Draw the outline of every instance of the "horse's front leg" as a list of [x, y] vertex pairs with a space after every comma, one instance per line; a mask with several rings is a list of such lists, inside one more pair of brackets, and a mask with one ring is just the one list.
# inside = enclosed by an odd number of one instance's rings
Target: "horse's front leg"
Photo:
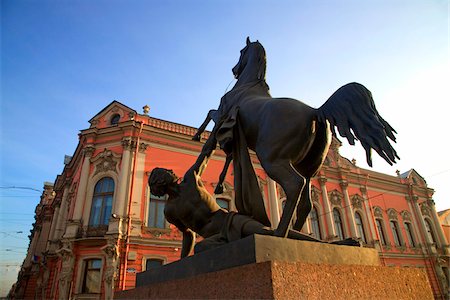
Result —
[[232, 154], [227, 154], [225, 164], [223, 169], [219, 177], [219, 181], [215, 189], [214, 194], [222, 194], [224, 190], [223, 189], [223, 183], [225, 179], [229, 166], [232, 160]]
[[192, 140], [196, 141], [200, 141], [201, 137], [201, 135], [205, 130], [210, 121], [212, 120], [216, 121], [215, 119], [217, 112], [217, 110], [210, 110], [205, 120], [202, 124], [198, 129], [196, 133], [193, 137]]

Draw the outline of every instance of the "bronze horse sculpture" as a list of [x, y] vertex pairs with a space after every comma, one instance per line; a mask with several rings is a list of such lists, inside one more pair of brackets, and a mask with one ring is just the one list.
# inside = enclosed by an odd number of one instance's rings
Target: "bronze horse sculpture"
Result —
[[[297, 100], [288, 98], [272, 98], [265, 80], [266, 64], [265, 48], [257, 41], [252, 43], [247, 37], [246, 46], [242, 49], [238, 63], [232, 70], [237, 81], [233, 89], [223, 96], [218, 111], [211, 111], [194, 139], [199, 139], [201, 133], [212, 118], [216, 123], [209, 137], [209, 145], [216, 145], [216, 140], [227, 154], [227, 162], [224, 173], [233, 155], [235, 173], [240, 168], [245, 171], [250, 165], [239, 166], [238, 156], [246, 156], [242, 148], [254, 150], [265, 172], [282, 187], [286, 195], [286, 204], [279, 224], [274, 234], [285, 238], [295, 211], [298, 215], [294, 225], [294, 230], [301, 230], [312, 207], [310, 196], [310, 179], [315, 176], [325, 160], [336, 126], [341, 136], [347, 138], [350, 144], [355, 145], [355, 140], [359, 140], [365, 150], [368, 164], [372, 166], [371, 149], [375, 150], [379, 155], [392, 165], [399, 157], [387, 138], [395, 142], [394, 129], [378, 114], [370, 91], [361, 84], [353, 83], [342, 86], [317, 110]], [[251, 216], [267, 226], [268, 218], [254, 213], [252, 205], [258, 204], [260, 213], [265, 208], [253, 200], [244, 199], [237, 201], [236, 206], [239, 212]], [[248, 176], [241, 176], [237, 187], [235, 174], [235, 187], [236, 193], [246, 188]], [[202, 155], [209, 156], [216, 147], [203, 148]], [[255, 195], [246, 193], [240, 197], [247, 198]]]

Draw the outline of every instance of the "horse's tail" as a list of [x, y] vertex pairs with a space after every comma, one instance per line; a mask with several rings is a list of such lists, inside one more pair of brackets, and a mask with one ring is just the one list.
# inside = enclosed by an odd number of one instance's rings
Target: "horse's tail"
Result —
[[372, 166], [371, 151], [372, 148], [391, 165], [399, 158], [395, 150], [392, 146], [387, 138], [395, 142], [395, 135], [396, 131], [381, 117], [376, 109], [371, 93], [367, 88], [358, 83], [350, 83], [339, 88], [317, 111], [317, 115], [318, 121], [322, 122], [329, 121], [334, 135], [336, 135], [334, 127], [336, 126], [340, 135], [348, 140], [351, 145], [355, 144], [355, 139], [359, 139], [366, 152], [366, 158], [369, 165]]

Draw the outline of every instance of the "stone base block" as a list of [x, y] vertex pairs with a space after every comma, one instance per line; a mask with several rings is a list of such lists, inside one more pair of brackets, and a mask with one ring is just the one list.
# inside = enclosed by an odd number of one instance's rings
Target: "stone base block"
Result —
[[119, 299], [331, 299], [433, 299], [433, 295], [424, 270], [409, 268], [397, 268], [381, 266], [377, 251], [373, 249], [326, 244], [286, 239], [269, 236], [254, 235], [220, 247], [194, 255], [172, 263], [137, 274], [136, 289], [116, 293], [114, 298]]
[[432, 291], [424, 271], [420, 269], [378, 266], [313, 264], [298, 262], [267, 261], [266, 262], [250, 264], [225, 270], [203, 274], [187, 278], [151, 284], [115, 294], [115, 299], [347, 299], [433, 299]]

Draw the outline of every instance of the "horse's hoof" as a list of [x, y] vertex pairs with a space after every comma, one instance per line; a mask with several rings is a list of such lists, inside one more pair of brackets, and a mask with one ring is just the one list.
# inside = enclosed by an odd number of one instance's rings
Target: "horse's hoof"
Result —
[[360, 241], [356, 239], [350, 238], [349, 238], [339, 241], [332, 242], [331, 244], [340, 245], [351, 246], [360, 247], [362, 246]]
[[274, 232], [274, 236], [285, 238], [287, 235], [287, 230], [280, 230], [278, 227]]
[[192, 138], [193, 141], [200, 141], [201, 138], [200, 135], [194, 135]]

